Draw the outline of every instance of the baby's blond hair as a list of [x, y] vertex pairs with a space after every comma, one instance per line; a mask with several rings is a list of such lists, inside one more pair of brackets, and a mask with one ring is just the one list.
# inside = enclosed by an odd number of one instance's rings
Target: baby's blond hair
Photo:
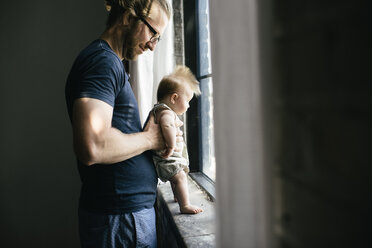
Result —
[[160, 101], [164, 99], [167, 95], [172, 94], [178, 91], [180, 87], [182, 87], [185, 83], [189, 85], [190, 88], [196, 96], [200, 95], [201, 93], [199, 86], [199, 83], [189, 68], [185, 66], [177, 66], [174, 71], [170, 74], [162, 78], [162, 80], [160, 81], [157, 93], [157, 100]]

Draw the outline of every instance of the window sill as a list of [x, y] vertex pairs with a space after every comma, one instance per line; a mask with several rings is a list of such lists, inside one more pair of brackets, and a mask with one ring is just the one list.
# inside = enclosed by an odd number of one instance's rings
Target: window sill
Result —
[[208, 195], [211, 199], [213, 201], [215, 201], [215, 183], [207, 176], [204, 173], [200, 172], [191, 172], [189, 175]]
[[209, 196], [198, 186], [194, 180], [188, 177], [190, 201], [192, 204], [200, 206], [204, 211], [201, 213], [193, 215], [184, 214], [180, 214], [178, 203], [174, 202], [172, 190], [169, 182], [158, 186], [158, 200], [157, 204], [158, 212], [158, 225], [159, 247], [186, 247], [190, 248], [209, 247], [215, 247], [215, 213], [214, 202], [211, 201]]

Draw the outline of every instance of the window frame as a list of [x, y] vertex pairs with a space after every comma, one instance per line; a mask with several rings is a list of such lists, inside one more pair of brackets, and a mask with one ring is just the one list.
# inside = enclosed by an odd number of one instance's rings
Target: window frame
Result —
[[[203, 128], [202, 121], [202, 101], [201, 97], [194, 97], [190, 103], [190, 107], [187, 112], [186, 117], [186, 137], [190, 163], [190, 177], [194, 180], [204, 189], [213, 201], [215, 198], [215, 182], [207, 175], [203, 171], [203, 156], [206, 156], [206, 152], [203, 148], [202, 141]], [[194, 1], [183, 1], [184, 27], [184, 33], [185, 65], [189, 67], [196, 76], [200, 83], [209, 77], [212, 81], [212, 73], [202, 73], [200, 69], [200, 59], [199, 35], [198, 36], [199, 28], [199, 19], [198, 21], [199, 12], [198, 8], [200, 1], [209, 1], [207, 0], [198, 0]]]

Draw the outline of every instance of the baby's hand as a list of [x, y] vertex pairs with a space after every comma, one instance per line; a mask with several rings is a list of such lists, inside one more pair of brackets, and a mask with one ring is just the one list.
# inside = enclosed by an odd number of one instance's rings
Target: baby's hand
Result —
[[173, 148], [166, 148], [162, 154], [160, 155], [164, 158], [167, 158], [171, 156], [174, 152], [175, 149]]

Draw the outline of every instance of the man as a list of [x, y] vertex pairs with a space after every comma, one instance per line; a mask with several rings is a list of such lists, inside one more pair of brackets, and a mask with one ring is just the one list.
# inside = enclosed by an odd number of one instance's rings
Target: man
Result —
[[164, 142], [159, 128], [151, 117], [142, 131], [137, 103], [129, 83], [122, 60], [132, 60], [148, 49], [153, 51], [170, 18], [170, 10], [165, 0], [112, 0], [107, 2], [110, 10], [106, 29], [98, 40], [93, 42], [81, 52], [75, 61], [68, 77], [65, 90], [67, 107], [73, 130], [74, 149], [78, 162], [78, 167], [82, 184], [79, 206], [79, 228], [82, 247], [156, 247], [156, 237], [154, 205], [156, 194], [157, 178], [150, 150], [164, 149]]

